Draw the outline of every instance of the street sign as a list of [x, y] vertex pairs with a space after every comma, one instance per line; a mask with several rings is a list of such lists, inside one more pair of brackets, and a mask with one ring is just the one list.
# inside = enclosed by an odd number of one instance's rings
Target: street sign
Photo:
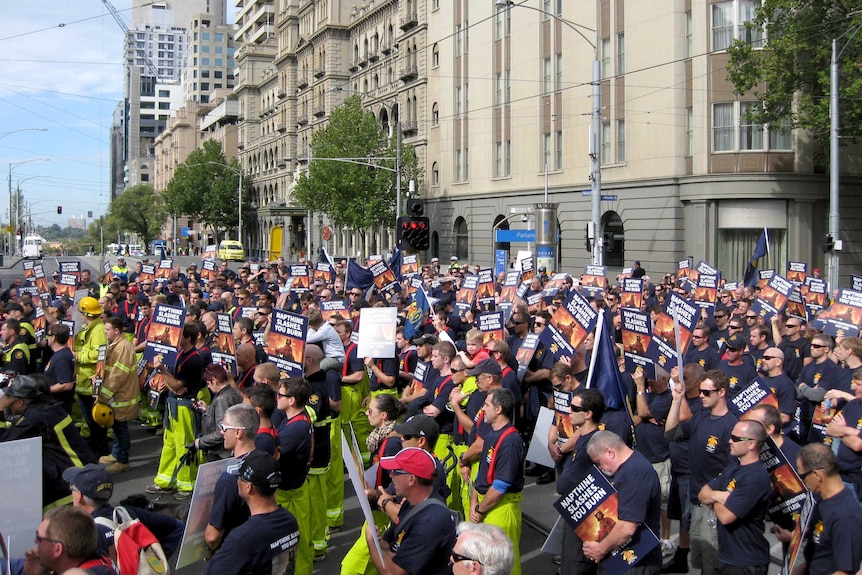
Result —
[[495, 242], [515, 242], [528, 243], [536, 241], [536, 230], [496, 230]]
[[[606, 195], [602, 194], [600, 199], [603, 201], [618, 201], [618, 195]], [[591, 190], [582, 190], [582, 197], [591, 197]]]
[[181, 237], [187, 238], [188, 237], [189, 237], [190, 228], [188, 227], [182, 227], [181, 230]]
[[328, 226], [324, 226], [321, 231], [322, 240], [327, 242], [331, 240], [332, 238], [332, 231], [330, 227]]

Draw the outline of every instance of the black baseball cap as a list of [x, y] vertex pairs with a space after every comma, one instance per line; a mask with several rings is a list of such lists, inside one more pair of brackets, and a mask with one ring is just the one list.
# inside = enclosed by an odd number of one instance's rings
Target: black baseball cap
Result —
[[280, 484], [281, 478], [280, 467], [278, 462], [274, 457], [263, 451], [259, 450], [254, 450], [245, 457], [239, 467], [235, 467], [229, 471], [231, 474], [235, 475], [240, 479], [251, 484], [260, 489], [263, 493], [268, 494], [274, 493]]
[[72, 467], [68, 468], [63, 472], [62, 476], [64, 480], [74, 487], [84, 495], [92, 499], [103, 500], [109, 500], [113, 493], [114, 485], [112, 477], [102, 465], [90, 463], [82, 467]]
[[498, 363], [491, 359], [487, 359], [480, 362], [473, 368], [468, 370], [467, 375], [476, 376], [480, 374], [489, 374], [495, 376], [502, 376], [502, 370]]
[[402, 423], [394, 425], [394, 431], [403, 436], [416, 436], [425, 437], [429, 445], [432, 449], [436, 444], [440, 431], [439, 424], [431, 417], [423, 414], [419, 414], [411, 417]]

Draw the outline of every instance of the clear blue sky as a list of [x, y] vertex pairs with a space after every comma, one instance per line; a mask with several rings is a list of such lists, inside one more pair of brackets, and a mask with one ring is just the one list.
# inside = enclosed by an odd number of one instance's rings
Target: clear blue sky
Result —
[[[51, 161], [34, 161], [12, 167], [12, 188], [20, 181], [27, 201], [31, 203], [34, 225], [66, 224], [69, 217], [93, 211], [96, 216], [107, 211], [110, 182], [109, 168], [110, 148], [109, 136], [113, 111], [123, 95], [122, 61], [123, 33], [101, 0], [26, 0], [4, 3], [2, 31], [0, 35], [0, 154], [2, 185], [0, 196], [0, 221], [8, 222], [9, 199], [8, 188], [9, 164], [45, 157]], [[131, 0], [112, 0], [113, 4], [127, 23], [131, 16]], [[8, 132], [26, 128], [47, 128], [47, 131], [25, 131], [4, 135]], [[63, 216], [56, 214], [57, 205], [63, 205]]]

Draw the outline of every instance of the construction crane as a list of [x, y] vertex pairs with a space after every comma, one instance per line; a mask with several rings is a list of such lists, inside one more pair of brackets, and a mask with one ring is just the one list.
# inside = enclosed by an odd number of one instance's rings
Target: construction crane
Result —
[[101, 0], [126, 36], [127, 41], [133, 46], [136, 51], [138, 56], [144, 61], [144, 72], [148, 72], [153, 77], [158, 78], [157, 68], [150, 59], [144, 48], [139, 46], [133, 33], [128, 27], [116, 8], [112, 4], [109, 0]]

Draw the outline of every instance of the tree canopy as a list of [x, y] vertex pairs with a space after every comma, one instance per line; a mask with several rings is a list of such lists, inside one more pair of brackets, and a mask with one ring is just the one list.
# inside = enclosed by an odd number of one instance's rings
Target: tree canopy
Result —
[[[312, 155], [308, 172], [301, 175], [293, 193], [300, 204], [311, 211], [325, 213], [336, 226], [344, 226], [359, 231], [364, 231], [379, 225], [392, 225], [395, 217], [396, 189], [394, 170], [397, 151], [394, 138], [389, 141], [374, 114], [363, 110], [359, 96], [351, 96], [339, 107], [333, 110], [330, 121], [326, 127], [314, 133], [311, 143]], [[407, 193], [407, 180], [421, 176], [414, 149], [410, 146], [402, 146], [402, 192]], [[377, 167], [342, 161], [347, 158], [371, 164]]]
[[112, 235], [116, 232], [131, 232], [139, 235], [144, 245], [149, 245], [150, 241], [159, 235], [161, 227], [165, 221], [166, 213], [162, 199], [148, 183], [130, 187], [114, 198], [110, 205], [106, 220], [106, 235]]
[[766, 44], [763, 51], [738, 39], [730, 50], [729, 77], [739, 95], [751, 91], [763, 103], [746, 118], [754, 123], [778, 124], [789, 121], [793, 126], [807, 130], [819, 145], [828, 147], [830, 118], [829, 106], [831, 47], [832, 39], [839, 39], [837, 48], [844, 50], [839, 62], [840, 72], [839, 93], [842, 137], [853, 138], [859, 135], [862, 124], [862, 69], [858, 66], [862, 56], [862, 35], [853, 37], [862, 23], [862, 14], [858, 9], [860, 3], [843, 0], [765, 0], [748, 26], [763, 27], [766, 31]]
[[[199, 220], [206, 226], [212, 228], [216, 235], [221, 231], [235, 229], [238, 221], [238, 199], [237, 194], [240, 165], [236, 159], [228, 163], [219, 143], [213, 140], [208, 140], [199, 148], [190, 153], [185, 162], [177, 167], [163, 195], [167, 213], [173, 216], [188, 216]], [[250, 181], [246, 177], [243, 181], [243, 211], [247, 213], [250, 202]]]

